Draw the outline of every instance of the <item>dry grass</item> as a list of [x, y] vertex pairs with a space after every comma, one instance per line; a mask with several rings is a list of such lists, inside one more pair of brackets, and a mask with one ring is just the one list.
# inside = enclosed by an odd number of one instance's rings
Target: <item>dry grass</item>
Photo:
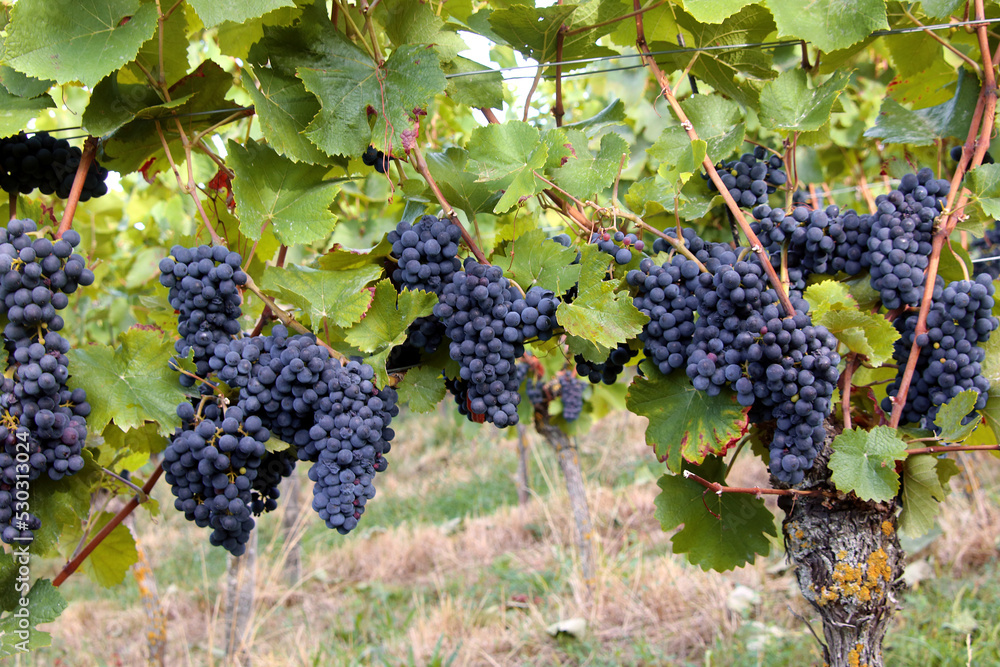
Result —
[[[605, 664], [687, 664], [702, 664], [702, 656], [758, 615], [774, 626], [807, 632], [793, 614], [812, 615], [798, 596], [792, 575], [781, 567], [780, 553], [731, 573], [703, 572], [670, 553], [669, 540], [653, 517], [656, 482], [641, 467], [635, 479], [615, 487], [606, 482], [651, 456], [643, 441], [644, 420], [616, 414], [598, 424], [581, 442], [591, 510], [600, 545], [593, 588], [588, 591], [576, 571], [572, 514], [554, 461], [536, 441], [531, 462], [544, 481], [527, 507], [503, 506], [491, 513], [438, 524], [409, 520], [344, 540], [330, 534], [305, 541], [302, 579], [290, 585], [284, 579], [285, 545], [277, 536], [261, 541], [257, 566], [257, 597], [249, 640], [253, 665], [430, 664], [433, 658], [456, 654], [454, 665], [581, 665], [599, 655]], [[170, 569], [179, 549], [188, 550], [195, 565], [176, 586], [160, 575], [161, 602], [168, 616], [168, 665], [224, 665], [223, 575], [202, 531], [170, 512], [154, 523], [140, 518], [138, 531], [156, 573]], [[431, 497], [449, 484], [474, 483], [512, 461], [512, 442], [490, 439], [487, 431], [465, 440], [461, 430], [448, 432], [447, 419], [408, 419], [405, 440], [393, 448], [391, 472], [380, 477], [378, 503], [414, 503]], [[52, 628], [54, 649], [38, 656], [39, 664], [94, 665], [145, 665], [147, 619], [138, 599], [110, 599], [90, 590], [91, 600], [75, 601]], [[957, 478], [941, 518], [943, 534], [918, 555], [932, 563], [941, 576], [958, 576], [996, 557], [1000, 515], [991, 499], [1000, 487], [1000, 470], [979, 458], [959, 462], [973, 463], [976, 472]], [[578, 616], [588, 621], [582, 654], [545, 633], [549, 624]], [[736, 463], [730, 481], [743, 486], [767, 483], [760, 463], [748, 456]], [[729, 603], [738, 586], [755, 591], [759, 597], [748, 611], [733, 611]], [[298, 525], [312, 536], [317, 522], [306, 501]], [[88, 588], [80, 576], [79, 591]]]

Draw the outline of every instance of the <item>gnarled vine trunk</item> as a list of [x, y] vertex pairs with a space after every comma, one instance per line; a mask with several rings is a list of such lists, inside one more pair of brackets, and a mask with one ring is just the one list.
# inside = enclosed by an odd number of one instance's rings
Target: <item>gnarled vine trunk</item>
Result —
[[[778, 504], [786, 513], [783, 528], [787, 557], [796, 567], [796, 575], [801, 592], [821, 617], [825, 639], [824, 660], [829, 667], [883, 667], [882, 643], [898, 605], [898, 596], [903, 587], [901, 577], [904, 567], [904, 555], [898, 540], [895, 503], [874, 503], [861, 501], [854, 497], [781, 496]], [[830, 437], [804, 488], [834, 491], [826, 463], [830, 457]]]

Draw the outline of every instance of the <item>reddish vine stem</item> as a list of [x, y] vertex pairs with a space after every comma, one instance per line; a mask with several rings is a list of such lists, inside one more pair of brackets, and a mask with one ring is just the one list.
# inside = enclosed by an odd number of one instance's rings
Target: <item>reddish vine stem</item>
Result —
[[[994, 126], [997, 101], [996, 77], [988, 43], [987, 26], [981, 25], [976, 27], [983, 59], [984, 83], [973, 116], [959, 163], [953, 176], [945, 209], [948, 213], [936, 232], [932, 242], [932, 250], [925, 276], [925, 288], [918, 316], [914, 338], [897, 394], [894, 398], [890, 426], [896, 428], [900, 423], [920, 352], [918, 341], [927, 330], [926, 323], [933, 297], [936, 277], [944, 242], [951, 234], [964, 212], [967, 195], [961, 183], [966, 172], [980, 165], [989, 145]], [[983, 0], [975, 0], [976, 20], [984, 20]]]
[[754, 487], [731, 487], [707, 480], [688, 470], [684, 470], [683, 476], [705, 487], [707, 491], [711, 491], [719, 495], [726, 493], [736, 493], [760, 496], [764, 495], [787, 496], [816, 497], [837, 497], [836, 493], [823, 490], [778, 489]]
[[[795, 311], [785, 289], [763, 246], [751, 228], [741, 210], [723, 183], [710, 157], [706, 154], [703, 164], [709, 176], [737, 221], [741, 230], [748, 240], [752, 250], [758, 255], [785, 312], [786, 316], [795, 316]], [[636, 43], [643, 60], [653, 73], [665, 97], [691, 140], [695, 141], [699, 139], [697, 132], [676, 99], [665, 75], [649, 52], [645, 37], [642, 14], [636, 14], [637, 39]], [[640, 0], [633, 0], [635, 10], [639, 9]]]
[[445, 198], [443, 193], [431, 174], [427, 164], [419, 148], [415, 145], [407, 152], [412, 151], [414, 158], [414, 166], [430, 186], [446, 215], [460, 229], [463, 240], [480, 264], [489, 264], [488, 260], [462, 224], [457, 214]]
[[[561, 128], [563, 117], [565, 113], [563, 105], [562, 84], [562, 65], [556, 65], [555, 70], [555, 90], [556, 102], [552, 112], [555, 119], [556, 126]], [[566, 25], [561, 25], [558, 31], [556, 39], [556, 61], [561, 62], [563, 58], [563, 48], [565, 36], [567, 32]], [[560, 0], [559, 4], [563, 4]]]
[[850, 396], [852, 388], [852, 378], [855, 371], [860, 364], [857, 354], [852, 352], [848, 354], [847, 365], [841, 377], [842, 406], [843, 428], [845, 431], [851, 429]]
[[942, 445], [940, 446], [932, 446], [905, 450], [907, 455], [928, 454], [956, 452], [991, 451], [1000, 451], [1000, 445], [972, 445], [964, 446]]
[[135, 510], [138, 505], [148, 499], [150, 493], [163, 472], [163, 466], [160, 462], [142, 488], [142, 496], [136, 495], [103, 527], [93, 539], [84, 546], [76, 556], [66, 564], [52, 582], [53, 586], [58, 587], [71, 575], [78, 569], [81, 564], [104, 539], [128, 516]]
[[[250, 335], [252, 337], [259, 335], [267, 321], [272, 320], [273, 314], [269, 306], [265, 305], [265, 306], [255, 326]], [[286, 245], [280, 245], [279, 254], [277, 259], [276, 266], [280, 268], [284, 265], [286, 254], [288, 249]]]
[[98, 144], [98, 139], [94, 137], [88, 137], [85, 142], [83, 151], [66, 204], [55, 238], [60, 238], [71, 226], [88, 171], [94, 159]]

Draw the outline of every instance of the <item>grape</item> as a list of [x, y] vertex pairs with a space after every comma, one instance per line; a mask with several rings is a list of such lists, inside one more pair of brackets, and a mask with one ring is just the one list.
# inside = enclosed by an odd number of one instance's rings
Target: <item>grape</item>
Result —
[[927, 334], [916, 337], [917, 312], [897, 319], [895, 324], [901, 335], [894, 345], [894, 358], [899, 367], [897, 376], [887, 389], [888, 397], [882, 401], [882, 409], [890, 413], [893, 408], [892, 398], [898, 395], [902, 378], [915, 337], [920, 344], [920, 350], [902, 414], [902, 421], [917, 424], [929, 430], [939, 430], [934, 421], [941, 406], [962, 391], [975, 390], [979, 395], [973, 411], [965, 419], [965, 424], [977, 417], [975, 411], [985, 408], [990, 382], [982, 373], [981, 365], [986, 356], [982, 346], [998, 326], [998, 320], [991, 314], [994, 303], [994, 284], [988, 274], [980, 274], [973, 280], [954, 281], [943, 287], [939, 277], [927, 318]]
[[593, 385], [602, 382], [609, 385], [614, 384], [618, 376], [623, 372], [624, 367], [635, 354], [627, 343], [619, 343], [617, 347], [611, 351], [605, 362], [597, 363], [588, 361], [580, 354], [575, 355], [576, 371], [581, 377], [586, 377]]
[[[81, 148], [71, 146], [65, 139], [57, 139], [44, 132], [35, 132], [29, 137], [25, 132], [0, 139], [0, 188], [9, 193], [29, 194], [37, 188], [44, 195], [54, 194], [63, 199], [68, 198], [82, 155]], [[93, 197], [101, 197], [109, 191], [105, 182], [108, 172], [95, 158], [89, 167], [80, 196], [80, 201], [84, 202]]]
[[[783, 169], [783, 160], [779, 156], [773, 155], [765, 161], [768, 152], [762, 147], [756, 147], [753, 153], [745, 153], [737, 160], [719, 163], [716, 168], [723, 183], [738, 206], [748, 209], [768, 202], [768, 195], [787, 182], [787, 177]], [[717, 191], [717, 186], [709, 177], [707, 173], [703, 173], [702, 178], [708, 181], [709, 190]]]
[[568, 421], [574, 421], [579, 417], [582, 412], [584, 403], [583, 396], [584, 385], [572, 372], [563, 372], [558, 375], [560, 391], [560, 396], [563, 407], [563, 417]]
[[[209, 360], [217, 344], [229, 341], [240, 332], [239, 319], [242, 314], [239, 287], [246, 284], [247, 276], [241, 269], [242, 259], [239, 253], [229, 251], [226, 247], [202, 245], [191, 249], [177, 245], [171, 248], [171, 255], [160, 261], [160, 283], [169, 289], [168, 297], [171, 305], [178, 313], [178, 332], [181, 337], [174, 346], [180, 355], [186, 356], [193, 348], [198, 377], [207, 377], [210, 371]], [[192, 386], [195, 380], [188, 376], [181, 376], [181, 385]]]
[[369, 166], [373, 166], [378, 173], [385, 174], [390, 166], [390, 159], [381, 151], [370, 145], [362, 155], [362, 160], [365, 165]]
[[384, 456], [390, 449], [394, 433], [390, 426], [392, 418], [398, 414], [396, 391], [389, 387], [379, 390], [374, 383], [374, 371], [370, 365], [352, 361], [335, 373], [328, 383], [328, 395], [321, 400], [317, 409], [315, 423], [310, 433], [317, 456], [308, 476], [314, 483], [313, 507], [328, 526], [345, 535], [356, 526], [366, 504], [375, 494], [373, 483], [375, 473], [386, 470], [387, 462]]

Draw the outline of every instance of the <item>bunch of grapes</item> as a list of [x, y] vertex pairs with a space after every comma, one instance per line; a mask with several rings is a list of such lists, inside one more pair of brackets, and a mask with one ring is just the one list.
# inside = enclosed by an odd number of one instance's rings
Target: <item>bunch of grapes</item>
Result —
[[609, 385], [614, 384], [626, 365], [636, 354], [627, 343], [619, 343], [615, 349], [611, 350], [607, 358], [604, 362], [597, 363], [589, 361], [580, 354], [575, 355], [576, 372], [582, 377], [587, 378], [593, 385], [602, 382]]
[[[752, 153], [743, 154], [738, 160], [719, 163], [716, 168], [724, 185], [738, 205], [748, 209], [768, 202], [768, 195], [787, 182], [787, 177], [783, 169], [783, 161], [781, 157], [773, 155], [765, 161], [768, 152], [762, 147], [757, 146]], [[707, 181], [711, 191], [717, 191], [715, 183], [711, 180], [706, 172], [701, 175]]]
[[175, 498], [174, 507], [200, 527], [211, 527], [210, 544], [224, 548], [235, 556], [242, 555], [255, 523], [251, 513], [254, 497], [253, 487], [266, 452], [266, 444], [270, 436], [259, 417], [247, 415], [241, 405], [230, 406], [226, 411], [213, 401], [203, 405], [199, 414], [193, 404], [185, 402], [178, 406], [177, 413], [183, 424], [176, 430], [163, 454], [163, 463], [165, 478]]
[[521, 313], [514, 311], [514, 300], [509, 283], [498, 266], [479, 265], [473, 258], [467, 258], [464, 271], [455, 272], [451, 283], [444, 286], [433, 312], [446, 327], [451, 358], [460, 362], [460, 379], [469, 383], [465, 394], [470, 416], [479, 415], [499, 427], [516, 424], [519, 397], [514, 364], [524, 351]]
[[[240, 332], [241, 298], [239, 287], [246, 284], [247, 276], [241, 269], [242, 258], [239, 253], [229, 251], [226, 247], [202, 245], [191, 249], [177, 245], [171, 248], [171, 256], [160, 261], [160, 283], [169, 289], [169, 303], [178, 314], [178, 331], [182, 338], [174, 344], [178, 353], [184, 357], [193, 348], [198, 377], [207, 377], [210, 371], [209, 360], [217, 344], [229, 341]], [[185, 386], [193, 386], [194, 378], [181, 375], [181, 383]]]
[[374, 371], [370, 365], [352, 361], [339, 370], [328, 382], [328, 394], [320, 401], [311, 435], [318, 456], [309, 471], [309, 478], [315, 482], [312, 506], [328, 526], [344, 534], [355, 528], [367, 501], [375, 496], [374, 475], [387, 469], [387, 462], [384, 456], [390, 449], [394, 433], [390, 426], [392, 418], [398, 414], [396, 390], [388, 387], [380, 390], [374, 384]]
[[373, 166], [378, 173], [386, 174], [391, 164], [390, 158], [386, 156], [383, 152], [370, 145], [362, 155], [362, 162], [367, 166]]
[[[81, 149], [70, 145], [65, 139], [57, 139], [42, 131], [29, 135], [23, 132], [0, 140], [0, 188], [9, 193], [29, 194], [37, 188], [42, 194], [49, 195], [53, 194], [64, 199], [68, 198], [82, 155]], [[95, 158], [91, 163], [86, 176], [80, 198], [84, 202], [93, 197], [99, 197], [109, 192], [105, 180], [109, 171], [99, 165]]]
[[596, 243], [599, 250], [613, 257], [616, 263], [620, 265], [628, 264], [632, 258], [631, 247], [640, 252], [644, 250], [646, 244], [633, 233], [626, 234], [617, 230], [613, 235], [607, 232], [601, 233], [593, 232], [590, 243]]
[[[928, 429], [936, 429], [934, 422], [940, 407], [962, 391], [975, 390], [979, 394], [975, 410], [985, 408], [990, 384], [980, 368], [986, 354], [982, 346], [999, 325], [992, 313], [994, 302], [994, 285], [989, 275], [980, 274], [972, 281], [955, 281], [942, 288], [939, 281], [927, 318], [927, 333], [916, 336], [917, 312], [896, 320], [896, 325], [901, 334], [894, 347], [894, 358], [900, 367], [897, 376], [889, 386], [881, 407], [887, 412], [892, 412], [894, 398], [898, 393], [903, 374], [915, 337], [920, 347], [919, 355], [902, 414], [904, 422], [914, 423]], [[966, 419], [974, 418], [974, 411]]]
[[91, 411], [84, 389], [71, 390], [67, 384], [70, 375], [68, 365], [69, 343], [56, 332], [63, 328], [63, 318], [57, 313], [68, 306], [68, 294], [93, 283], [94, 277], [82, 257], [72, 251], [80, 242], [80, 235], [71, 229], [55, 241], [42, 236], [33, 239], [37, 226], [33, 221], [13, 219], [0, 232], [0, 296], [3, 300], [8, 322], [3, 330], [4, 344], [8, 352], [8, 372], [0, 385], [0, 536], [5, 541], [30, 541], [39, 524], [37, 517], [15, 514], [14, 507], [5, 502], [18, 478], [35, 479], [44, 473], [54, 481], [79, 472], [84, 466], [82, 451], [87, 435], [86, 418]]
[[583, 396], [584, 388], [584, 383], [579, 380], [572, 372], [565, 371], [558, 374], [558, 380], [560, 396], [563, 408], [563, 417], [568, 421], [575, 421], [581, 415], [584, 405], [584, 400]]
[[861, 262], [869, 267], [872, 287], [879, 291], [884, 306], [891, 310], [906, 306], [919, 306], [924, 292], [925, 272], [929, 262], [935, 220], [939, 214], [950, 188], [948, 181], [933, 178], [933, 172], [927, 167], [914, 174], [908, 174], [902, 178], [898, 189], [876, 198], [877, 212], [873, 217], [867, 250]]
[[679, 255], [661, 266], [647, 258], [642, 261], [639, 269], [630, 271], [626, 277], [628, 284], [638, 289], [632, 302], [638, 310], [650, 318], [639, 337], [643, 343], [646, 356], [665, 374], [686, 365], [687, 348], [693, 337], [695, 326], [694, 314], [697, 304], [686, 284], [691, 280], [696, 279], [700, 270], [696, 263]]

